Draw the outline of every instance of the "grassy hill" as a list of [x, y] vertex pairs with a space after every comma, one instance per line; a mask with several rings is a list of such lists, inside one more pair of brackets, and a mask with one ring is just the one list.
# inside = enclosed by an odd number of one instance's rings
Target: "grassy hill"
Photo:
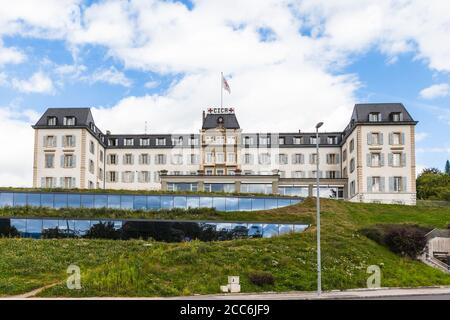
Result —
[[[306, 233], [287, 235], [269, 239], [238, 240], [219, 242], [160, 243], [139, 240], [127, 241], [97, 240], [54, 240], [0, 239], [0, 295], [10, 295], [28, 291], [48, 284], [62, 281], [64, 283], [41, 292], [42, 296], [164, 296], [217, 293], [220, 285], [226, 284], [228, 275], [240, 275], [243, 292], [265, 291], [314, 290], [316, 285], [316, 242], [314, 224]], [[361, 204], [329, 200], [322, 200], [322, 234], [323, 286], [324, 290], [366, 287], [366, 267], [373, 264], [381, 266], [382, 274], [381, 284], [385, 287], [406, 286], [450, 285], [450, 276], [416, 261], [398, 256], [360, 234], [359, 229], [381, 223], [414, 223], [431, 227], [445, 227], [450, 220], [450, 207], [415, 207], [395, 205]], [[239, 213], [240, 220], [254, 220], [257, 213], [267, 221], [315, 222], [315, 207], [313, 199], [307, 199], [306, 203], [264, 212]], [[72, 263], [79, 265], [82, 273], [82, 290], [68, 290], [64, 284], [67, 266]], [[259, 287], [249, 281], [248, 275], [255, 271], [268, 271], [275, 277], [275, 284]], [[232, 214], [212, 212], [202, 214], [201, 219], [236, 219]]]

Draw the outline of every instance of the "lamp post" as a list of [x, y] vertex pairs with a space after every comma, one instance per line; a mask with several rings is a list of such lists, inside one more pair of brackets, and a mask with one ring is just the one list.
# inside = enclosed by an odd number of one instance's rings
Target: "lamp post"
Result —
[[319, 186], [320, 180], [319, 175], [320, 177], [319, 170], [319, 136], [318, 132], [319, 128], [323, 125], [323, 122], [319, 122], [316, 126], [316, 184], [316, 202], [317, 200], [316, 208], [316, 212], [317, 234], [317, 295], [320, 296], [322, 291], [321, 286], [321, 253], [320, 232], [320, 191]]

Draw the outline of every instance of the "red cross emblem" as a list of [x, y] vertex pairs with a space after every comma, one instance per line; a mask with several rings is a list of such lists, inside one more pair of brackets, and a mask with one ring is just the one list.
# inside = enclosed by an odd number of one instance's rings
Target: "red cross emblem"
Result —
[[211, 113], [213, 112], [213, 109], [212, 108], [208, 108], [208, 112]]

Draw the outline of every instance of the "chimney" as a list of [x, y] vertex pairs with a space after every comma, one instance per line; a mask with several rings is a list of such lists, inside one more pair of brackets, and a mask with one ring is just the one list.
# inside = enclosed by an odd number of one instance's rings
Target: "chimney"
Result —
[[106, 135], [110, 135], [111, 134], [110, 130], [107, 130], [106, 133]]
[[203, 124], [206, 118], [206, 114], [204, 110], [203, 112], [202, 118], [202, 122]]

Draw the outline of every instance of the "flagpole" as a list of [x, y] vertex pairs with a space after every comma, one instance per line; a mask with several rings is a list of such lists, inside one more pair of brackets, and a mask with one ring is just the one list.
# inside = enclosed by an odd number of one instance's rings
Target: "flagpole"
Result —
[[221, 104], [220, 106], [222, 109], [223, 105], [223, 72], [221, 72], [221, 80], [220, 78], [221, 84]]

